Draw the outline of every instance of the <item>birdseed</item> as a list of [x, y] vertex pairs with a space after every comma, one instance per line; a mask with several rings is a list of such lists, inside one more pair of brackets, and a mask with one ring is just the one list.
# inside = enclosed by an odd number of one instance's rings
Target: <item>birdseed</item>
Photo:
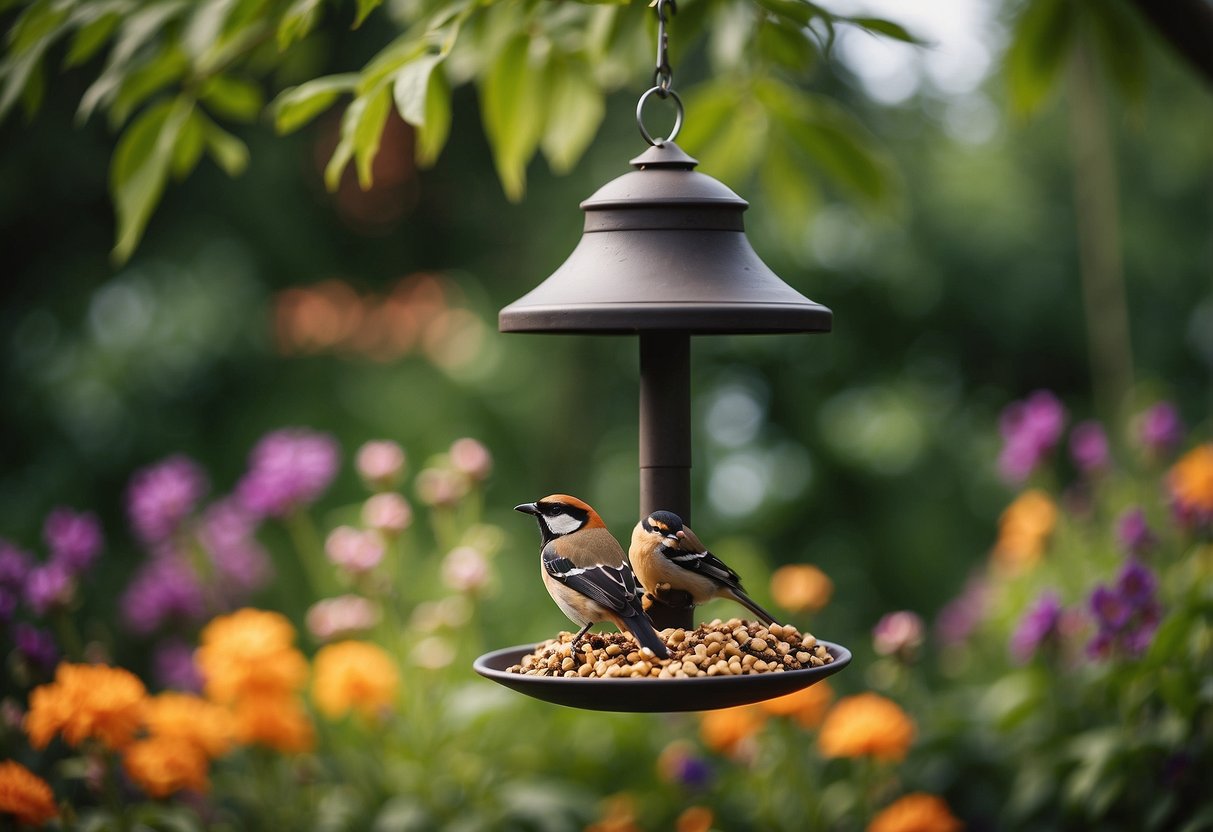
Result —
[[646, 648], [639, 648], [631, 636], [623, 633], [590, 633], [583, 637], [575, 652], [572, 645], [573, 633], [565, 631], [539, 645], [506, 671], [530, 676], [580, 678], [693, 678], [701, 676], [751, 675], [820, 667], [835, 660], [811, 634], [799, 632], [793, 625], [766, 625], [734, 618], [726, 621], [716, 619], [691, 630], [668, 628], [658, 632], [671, 654], [667, 660], [658, 659]]

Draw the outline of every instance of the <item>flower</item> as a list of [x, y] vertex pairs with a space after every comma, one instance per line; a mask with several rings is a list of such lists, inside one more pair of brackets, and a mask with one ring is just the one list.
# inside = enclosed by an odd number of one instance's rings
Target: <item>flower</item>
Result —
[[832, 595], [833, 583], [824, 572], [815, 566], [807, 564], [790, 564], [779, 567], [773, 574], [770, 581], [770, 590], [775, 603], [786, 610], [798, 613], [815, 612], [825, 607]]
[[922, 618], [915, 612], [903, 610], [886, 614], [878, 621], [873, 630], [873, 642], [876, 653], [883, 656], [895, 656], [900, 660], [908, 662], [914, 659], [924, 640], [924, 626]]
[[620, 793], [609, 797], [603, 801], [601, 816], [599, 820], [585, 827], [584, 832], [644, 832], [636, 823], [636, 812], [634, 801], [631, 796], [625, 793]]
[[1213, 517], [1213, 444], [1203, 444], [1193, 449], [1178, 460], [1170, 470], [1167, 481], [1177, 514], [1185, 525], [1191, 526], [1206, 523]]
[[68, 744], [74, 747], [89, 738], [95, 738], [110, 749], [121, 749], [130, 743], [141, 723], [146, 702], [146, 689], [138, 677], [124, 669], [110, 666], [60, 663], [53, 682], [35, 688], [30, 694], [30, 708], [26, 716], [25, 727], [34, 748], [44, 749], [56, 734], [60, 734]]
[[1146, 450], [1157, 456], [1165, 455], [1178, 447], [1183, 439], [1184, 426], [1176, 408], [1171, 402], [1156, 402], [1139, 416], [1136, 421], [1138, 439]]
[[699, 788], [707, 785], [711, 781], [712, 770], [708, 761], [696, 754], [694, 746], [684, 740], [675, 740], [667, 745], [658, 756], [656, 766], [658, 774], [664, 781], [692, 788]]
[[157, 543], [167, 539], [176, 533], [184, 519], [188, 517], [208, 488], [206, 474], [197, 463], [183, 455], [175, 455], [139, 470], [132, 477], [127, 490], [127, 512], [134, 531], [146, 543]]
[[1085, 474], [1092, 474], [1106, 469], [1109, 465], [1110, 457], [1107, 437], [1101, 425], [1092, 419], [1077, 424], [1071, 432], [1069, 446], [1071, 457], [1079, 470]]
[[492, 469], [492, 456], [486, 447], [476, 439], [464, 437], [456, 440], [451, 446], [449, 452], [449, 457], [451, 465], [455, 470], [478, 482], [487, 479]]
[[315, 739], [313, 726], [299, 698], [293, 695], [279, 696], [252, 696], [241, 700], [234, 706], [233, 715], [236, 740], [242, 744], [258, 744], [285, 753], [302, 753], [312, 749]]
[[394, 703], [400, 684], [399, 674], [395, 663], [385, 650], [368, 642], [350, 640], [322, 647], [314, 658], [313, 698], [318, 709], [331, 718], [338, 718], [354, 709], [366, 717], [387, 711]]
[[1156, 596], [1157, 580], [1151, 571], [1135, 560], [1131, 560], [1121, 569], [1114, 586], [1097, 585], [1091, 593], [1089, 605], [1097, 626], [1097, 631], [1087, 646], [1088, 655], [1094, 658], [1108, 658], [1117, 653], [1130, 658], [1139, 657], [1149, 646], [1161, 618], [1161, 609]]
[[791, 718], [805, 729], [811, 729], [820, 725], [834, 696], [832, 688], [823, 681], [782, 696], [760, 702], [760, 707], [769, 714]]
[[0, 626], [12, 619], [23, 593], [28, 574], [32, 567], [33, 561], [31, 556], [6, 540], [0, 538]]
[[959, 832], [964, 825], [952, 814], [946, 802], [937, 796], [925, 793], [917, 792], [903, 796], [876, 814], [867, 827], [867, 832]]
[[373, 495], [363, 504], [362, 519], [366, 526], [387, 535], [398, 534], [408, 528], [412, 521], [412, 508], [406, 499], [398, 493], [388, 491]]
[[251, 592], [265, 585], [272, 573], [269, 555], [255, 537], [257, 519], [235, 499], [230, 497], [215, 502], [206, 509], [198, 529], [198, 539], [208, 554], [225, 589], [239, 593]]
[[150, 736], [172, 740], [180, 744], [192, 745], [209, 759], [215, 759], [227, 753], [234, 739], [234, 728], [230, 712], [224, 707], [192, 694], [175, 692], [165, 692], [149, 699], [145, 711], [144, 722]]
[[716, 752], [727, 755], [737, 755], [744, 750], [744, 744], [760, 730], [764, 723], [764, 712], [756, 705], [743, 705], [734, 707], [705, 712], [701, 714], [700, 731], [701, 738], [706, 746]]
[[709, 808], [702, 806], [689, 806], [681, 812], [675, 822], [675, 832], [710, 832], [714, 822], [714, 814]]
[[1022, 618], [1011, 636], [1010, 650], [1014, 659], [1020, 663], [1027, 663], [1042, 646], [1050, 642], [1056, 641], [1060, 633], [1063, 609], [1058, 595], [1050, 590], [1040, 595], [1035, 603]]
[[1055, 503], [1046, 493], [1038, 489], [1030, 489], [1020, 494], [1004, 511], [999, 520], [999, 535], [992, 554], [995, 565], [1005, 572], [1022, 572], [1036, 565], [1044, 551], [1057, 522], [1058, 511]]
[[75, 597], [76, 585], [73, 575], [67, 567], [60, 563], [54, 561], [33, 568], [28, 574], [25, 587], [26, 600], [36, 616], [44, 616], [53, 611], [64, 609], [71, 605]]
[[1049, 391], [1039, 390], [1029, 395], [1026, 399], [1014, 402], [1005, 409], [1000, 418], [1000, 429], [1004, 442], [999, 458], [999, 469], [1005, 479], [1013, 483], [1024, 482], [1060, 440], [1066, 419], [1066, 411], [1057, 398]]
[[936, 636], [944, 646], [956, 646], [965, 642], [984, 618], [988, 604], [989, 589], [985, 578], [978, 575], [970, 576], [960, 594], [947, 603], [938, 613], [935, 623]]
[[389, 488], [398, 482], [404, 471], [406, 462], [405, 452], [398, 443], [388, 440], [377, 440], [364, 443], [356, 452], [355, 467], [362, 478], [371, 488], [384, 489]]
[[209, 698], [222, 703], [230, 703], [249, 697], [281, 697], [301, 688], [307, 677], [307, 662], [301, 653], [293, 647], [295, 632], [288, 619], [279, 613], [245, 608], [229, 614], [215, 617], [202, 630], [195, 660], [204, 680], [205, 689]]
[[1132, 507], [1121, 514], [1117, 521], [1116, 536], [1119, 544], [1129, 555], [1140, 555], [1153, 549], [1158, 543], [1157, 538], [1148, 526], [1144, 513], [1140, 507]]
[[14, 640], [18, 650], [27, 663], [45, 673], [49, 672], [55, 668], [59, 659], [59, 652], [53, 635], [49, 632], [30, 625], [20, 621], [16, 627], [14, 633]]
[[40, 826], [58, 816], [58, 812], [51, 787], [47, 782], [16, 761], [6, 760], [0, 763], [0, 813], [11, 816], [20, 824]]
[[875, 693], [868, 692], [840, 699], [827, 714], [822, 724], [818, 738], [819, 750], [826, 758], [870, 756], [878, 760], [889, 762], [899, 762], [904, 759], [914, 738], [916, 730], [913, 721], [895, 702]]
[[121, 598], [121, 610], [124, 622], [131, 632], [140, 635], [148, 635], [170, 622], [192, 623], [201, 620], [206, 614], [207, 606], [202, 585], [190, 565], [176, 555], [166, 555], [146, 562], [134, 576]]
[[202, 678], [194, 662], [194, 647], [178, 638], [171, 638], [156, 645], [152, 657], [152, 669], [153, 677], [161, 687], [177, 690], [199, 693], [203, 687]]
[[418, 498], [425, 505], [433, 507], [449, 507], [459, 502], [467, 493], [469, 484], [466, 477], [454, 471], [443, 468], [430, 467], [423, 470], [417, 475], [415, 486]]
[[342, 525], [336, 528], [329, 534], [325, 542], [325, 553], [333, 564], [353, 574], [361, 574], [371, 571], [381, 562], [385, 552], [384, 543], [377, 534]]
[[490, 569], [488, 560], [479, 549], [469, 546], [460, 546], [447, 553], [442, 564], [442, 577], [447, 586], [458, 592], [474, 593], [483, 587], [489, 579]]
[[322, 600], [312, 605], [306, 615], [306, 622], [309, 632], [321, 641], [327, 641], [364, 632], [374, 627], [380, 619], [380, 610], [373, 602], [360, 596], [348, 594]]
[[104, 541], [99, 521], [93, 512], [74, 512], [71, 508], [59, 507], [51, 511], [44, 522], [43, 535], [51, 554], [51, 561], [61, 566], [73, 575], [81, 573], [89, 568], [101, 551]]
[[123, 753], [123, 768], [129, 777], [149, 795], [156, 798], [164, 798], [182, 790], [205, 792], [209, 790], [208, 763], [206, 755], [194, 745], [180, 742], [173, 738], [154, 736], [134, 743]]
[[237, 485], [236, 493], [242, 504], [256, 515], [282, 517], [300, 507], [314, 502], [329, 486], [337, 471], [340, 454], [337, 443], [330, 435], [302, 428], [286, 428], [268, 434], [259, 441], [251, 453], [249, 470]]

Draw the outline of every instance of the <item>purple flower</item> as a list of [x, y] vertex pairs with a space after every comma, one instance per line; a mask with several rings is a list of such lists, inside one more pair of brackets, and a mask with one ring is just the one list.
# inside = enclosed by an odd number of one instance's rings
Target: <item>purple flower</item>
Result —
[[1113, 589], [1103, 585], [1099, 585], [1093, 590], [1089, 601], [1091, 611], [1101, 627], [1113, 631], [1119, 631], [1127, 624], [1132, 614], [1132, 609], [1121, 595]]
[[1184, 427], [1177, 410], [1171, 402], [1158, 402], [1139, 415], [1137, 422], [1138, 437], [1142, 445], [1150, 452], [1161, 455], [1171, 452], [1179, 446], [1183, 439]]
[[1110, 458], [1107, 436], [1101, 425], [1092, 419], [1077, 424], [1071, 432], [1069, 446], [1071, 456], [1075, 464], [1082, 473], [1091, 474], [1104, 470], [1109, 466]]
[[54, 610], [67, 608], [75, 598], [75, 582], [73, 574], [64, 564], [53, 561], [34, 568], [28, 574], [25, 586], [25, 597], [30, 607], [37, 616], [41, 617]]
[[80, 574], [88, 568], [99, 554], [104, 542], [100, 525], [95, 515], [90, 512], [78, 513], [69, 508], [57, 507], [47, 517], [44, 524], [44, 537], [51, 554], [51, 560], [58, 563], [74, 574]]
[[658, 774], [667, 782], [691, 788], [701, 788], [710, 784], [714, 772], [709, 762], [697, 753], [694, 747], [685, 741], [675, 740], [659, 753], [657, 761]]
[[957, 646], [967, 641], [977, 627], [985, 619], [988, 595], [988, 589], [985, 580], [977, 575], [968, 579], [961, 593], [945, 605], [937, 615], [935, 623], [936, 636], [944, 646]]
[[16, 626], [14, 639], [18, 650], [25, 660], [31, 665], [45, 673], [49, 673], [54, 669], [58, 662], [60, 654], [53, 636], [48, 632], [22, 622]]
[[1059, 598], [1055, 592], [1047, 591], [1040, 595], [1036, 602], [1021, 619], [1011, 637], [1010, 648], [1013, 658], [1020, 663], [1027, 663], [1043, 645], [1056, 640], [1060, 634], [1063, 609]]
[[1038, 390], [1022, 401], [1017, 401], [1005, 408], [1000, 418], [1000, 430], [1004, 443], [999, 459], [1000, 471], [1007, 480], [1014, 483], [1024, 482], [1061, 439], [1066, 419], [1066, 411], [1058, 399], [1050, 391]]
[[1153, 603], [1156, 595], [1157, 581], [1153, 573], [1138, 561], [1130, 559], [1117, 578], [1116, 591], [1132, 608], [1140, 610]]
[[164, 688], [197, 693], [202, 692], [203, 680], [194, 662], [194, 648], [180, 639], [171, 638], [161, 641], [155, 648], [152, 658], [152, 673], [157, 684]]
[[167, 623], [174, 622], [196, 622], [206, 615], [207, 609], [202, 587], [195, 573], [185, 562], [174, 556], [164, 556], [146, 562], [129, 584], [121, 599], [122, 615], [129, 629], [137, 635], [148, 635]]
[[257, 443], [250, 456], [250, 468], [237, 486], [237, 495], [244, 506], [258, 516], [285, 516], [297, 508], [314, 502], [328, 487], [337, 472], [340, 454], [337, 443], [330, 435], [303, 428], [287, 428], [268, 434]]
[[894, 656], [903, 661], [910, 661], [914, 659], [924, 640], [924, 627], [922, 619], [918, 614], [911, 611], [902, 610], [886, 614], [878, 621], [873, 630], [873, 640], [875, 651], [881, 656]]
[[147, 543], [155, 543], [170, 537], [179, 529], [183, 520], [188, 517], [207, 489], [207, 480], [204, 472], [197, 463], [183, 455], [175, 455], [138, 471], [133, 476], [127, 490], [127, 509], [131, 524], [138, 536]]
[[1157, 600], [1157, 579], [1151, 571], [1135, 560], [1131, 560], [1122, 568], [1113, 587], [1098, 585], [1090, 596], [1090, 607], [1097, 625], [1097, 633], [1087, 645], [1088, 654], [1096, 658], [1106, 658], [1119, 653], [1131, 658], [1139, 656], [1148, 649], [1162, 616], [1162, 611]]
[[1157, 538], [1148, 526], [1144, 513], [1140, 507], [1134, 507], [1125, 511], [1117, 521], [1116, 536], [1121, 547], [1128, 553], [1132, 555], [1139, 555], [1151, 550], [1157, 545]]
[[22, 588], [33, 563], [33, 558], [10, 542], [0, 538], [0, 589], [6, 589], [18, 593]]
[[223, 584], [228, 588], [241, 593], [251, 592], [265, 585], [272, 573], [269, 555], [255, 537], [257, 519], [232, 497], [212, 504], [204, 513], [198, 532], [199, 540], [209, 555]]

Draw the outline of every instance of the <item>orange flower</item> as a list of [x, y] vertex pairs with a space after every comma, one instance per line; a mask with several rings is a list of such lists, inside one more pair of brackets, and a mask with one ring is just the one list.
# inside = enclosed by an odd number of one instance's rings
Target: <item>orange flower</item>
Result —
[[811, 729], [820, 725], [833, 698], [833, 692], [829, 685], [823, 681], [789, 694], [759, 703], [763, 710], [772, 715], [793, 718], [802, 728]]
[[399, 675], [396, 665], [386, 651], [376, 645], [365, 642], [349, 640], [324, 647], [317, 653], [314, 662], [313, 696], [317, 709], [331, 718], [338, 718], [353, 709], [368, 717], [392, 707], [399, 688]]
[[869, 692], [841, 699], [827, 714], [822, 724], [818, 740], [820, 752], [826, 757], [846, 757], [869, 756], [885, 761], [896, 762], [904, 759], [915, 736], [915, 724], [896, 703], [877, 694]]
[[30, 697], [30, 708], [25, 721], [25, 727], [33, 747], [43, 749], [58, 732], [70, 746], [76, 746], [88, 738], [95, 738], [110, 749], [121, 749], [132, 740], [141, 723], [146, 700], [146, 689], [138, 678], [126, 670], [109, 666], [61, 663], [57, 668], [54, 682], [35, 688]]
[[826, 606], [832, 596], [833, 584], [830, 578], [820, 569], [808, 564], [792, 564], [779, 567], [773, 574], [770, 583], [771, 595], [779, 606], [792, 612], [809, 613], [818, 611]]
[[1171, 469], [1168, 476], [1168, 485], [1175, 500], [1186, 509], [1206, 514], [1213, 513], [1213, 444], [1204, 444], [1193, 449], [1179, 459]]
[[947, 803], [937, 796], [924, 793], [911, 793], [895, 801], [876, 815], [867, 828], [867, 832], [959, 832], [964, 825], [951, 813]]
[[0, 813], [13, 816], [18, 823], [39, 827], [58, 815], [52, 790], [47, 782], [19, 763], [10, 760], [0, 762]]
[[221, 756], [229, 750], [234, 739], [234, 728], [231, 714], [227, 709], [194, 695], [167, 691], [150, 699], [145, 712], [145, 724], [151, 737], [168, 739], [192, 745], [208, 758], [213, 759]]
[[209, 791], [208, 762], [206, 754], [194, 744], [167, 737], [153, 737], [135, 742], [127, 748], [123, 755], [123, 766], [128, 776], [150, 796], [162, 799], [182, 790]]
[[227, 615], [215, 617], [202, 631], [195, 661], [204, 679], [208, 697], [219, 702], [230, 703], [247, 696], [285, 696], [303, 687], [307, 673], [307, 659], [292, 646], [296, 633], [287, 618], [279, 613], [246, 608]]
[[764, 723], [764, 715], [761, 709], [751, 704], [701, 713], [700, 735], [703, 741], [709, 748], [723, 754], [732, 754], [738, 751], [744, 741], [755, 735]]
[[236, 704], [233, 711], [236, 739], [242, 744], [259, 744], [286, 753], [299, 753], [311, 750], [314, 745], [314, 732], [312, 724], [300, 700], [294, 696], [280, 697], [255, 697], [243, 699]]
[[999, 535], [992, 554], [995, 565], [1007, 572], [1022, 572], [1036, 565], [1045, 550], [1049, 537], [1055, 528], [1058, 514], [1056, 505], [1046, 493], [1038, 489], [1030, 489], [1020, 494], [1004, 511], [999, 520]]
[[676, 821], [676, 832], [710, 832], [714, 820], [714, 816], [711, 810], [702, 806], [690, 806], [679, 815]]
[[600, 820], [585, 827], [585, 832], [644, 832], [635, 824], [635, 812], [634, 801], [630, 795], [622, 793], [611, 796], [604, 801], [602, 816]]

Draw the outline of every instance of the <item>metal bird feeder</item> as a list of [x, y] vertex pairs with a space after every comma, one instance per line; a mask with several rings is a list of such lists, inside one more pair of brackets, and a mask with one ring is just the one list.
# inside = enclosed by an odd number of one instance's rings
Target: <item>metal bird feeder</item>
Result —
[[[720, 181], [694, 170], [698, 162], [673, 142], [683, 120], [683, 104], [674, 89], [666, 51], [665, 12], [672, 0], [658, 0], [658, 57], [653, 86], [641, 96], [637, 106], [637, 126], [650, 147], [629, 163], [636, 169], [612, 180], [579, 205], [586, 215], [581, 240], [567, 260], [540, 285], [499, 312], [499, 331], [509, 333], [639, 335], [640, 378], [639, 415], [640, 517], [662, 508], [691, 521], [691, 428], [690, 341], [692, 335], [830, 332], [833, 312], [790, 287], [761, 260], [746, 238], [742, 216], [749, 204]], [[662, 698], [635, 686], [667, 685], [671, 682], [628, 681], [630, 707], [622, 707], [617, 695], [598, 694], [588, 680], [537, 679], [493, 672], [491, 678], [539, 698], [585, 707], [631, 710], [671, 710]], [[668, 596], [648, 610], [656, 627], [694, 628], [690, 601]], [[677, 115], [670, 137], [653, 138], [644, 125], [643, 108], [652, 95], [674, 103]], [[713, 695], [706, 686], [690, 703], [695, 709], [730, 705], [778, 694], [755, 689], [740, 695], [726, 686]], [[836, 661], [821, 668], [781, 675], [841, 670], [851, 656], [845, 648], [829, 644]], [[482, 673], [515, 658], [513, 649], [483, 657], [476, 667]]]

